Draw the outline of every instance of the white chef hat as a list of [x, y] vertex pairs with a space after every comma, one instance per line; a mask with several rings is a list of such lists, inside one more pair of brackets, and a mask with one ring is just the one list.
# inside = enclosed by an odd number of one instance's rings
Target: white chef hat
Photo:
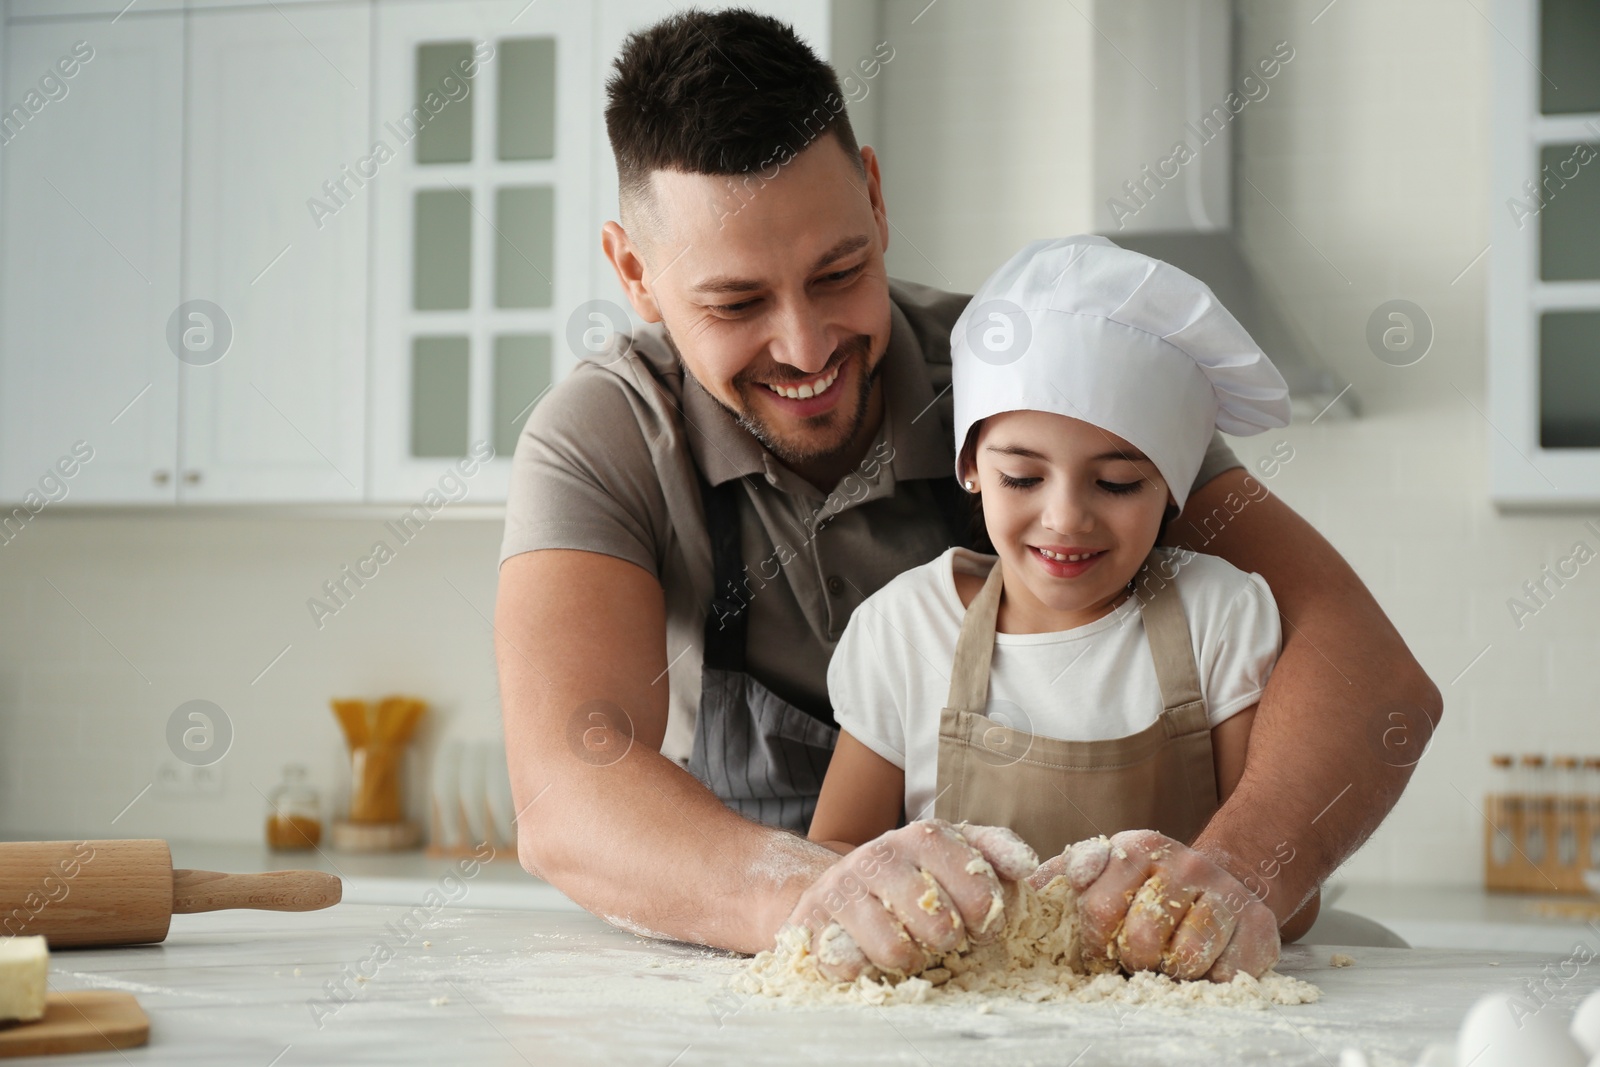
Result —
[[951, 334], [957, 478], [961, 478], [960, 455], [972, 426], [983, 418], [1016, 409], [1059, 413], [1103, 428], [1127, 440], [1153, 461], [1181, 509], [1201, 464], [1214, 428], [1242, 437], [1289, 424], [1288, 386], [1273, 364], [1204, 283], [1168, 263], [1119, 247], [1104, 237], [1083, 235], [1031, 242], [990, 277], [959, 317]]

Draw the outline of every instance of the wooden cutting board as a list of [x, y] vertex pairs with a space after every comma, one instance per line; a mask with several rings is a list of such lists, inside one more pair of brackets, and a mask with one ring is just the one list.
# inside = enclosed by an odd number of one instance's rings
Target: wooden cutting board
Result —
[[149, 1020], [133, 995], [123, 992], [90, 990], [47, 994], [45, 1017], [34, 1022], [18, 1024], [0, 1030], [0, 1058], [112, 1050], [146, 1045], [149, 1037]]

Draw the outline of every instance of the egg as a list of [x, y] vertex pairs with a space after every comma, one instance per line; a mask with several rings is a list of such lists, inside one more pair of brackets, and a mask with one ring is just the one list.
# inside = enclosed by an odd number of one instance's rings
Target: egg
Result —
[[1477, 1067], [1525, 1067], [1536, 1064], [1540, 1067], [1587, 1067], [1589, 1057], [1569, 1032], [1567, 1016], [1563, 1010], [1520, 997], [1503, 994], [1489, 994], [1477, 1001], [1467, 1013], [1458, 1036], [1456, 1062]]
[[1426, 1046], [1415, 1067], [1457, 1067], [1455, 1047], [1450, 1044], [1434, 1042]]
[[1600, 1057], [1600, 991], [1590, 995], [1581, 1002], [1571, 1023], [1571, 1034], [1589, 1055]]

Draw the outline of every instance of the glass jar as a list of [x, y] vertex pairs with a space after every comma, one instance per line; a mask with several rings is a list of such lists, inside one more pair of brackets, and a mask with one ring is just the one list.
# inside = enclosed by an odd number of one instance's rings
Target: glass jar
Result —
[[1582, 791], [1586, 813], [1585, 824], [1585, 836], [1587, 840], [1587, 848], [1584, 859], [1585, 869], [1594, 870], [1600, 869], [1600, 757], [1588, 757], [1583, 760]]
[[1492, 774], [1490, 790], [1486, 799], [1486, 885], [1492, 889], [1516, 889], [1515, 845], [1520, 833], [1522, 817], [1522, 799], [1513, 788], [1514, 758], [1509, 754], [1496, 754], [1491, 757]]
[[282, 782], [268, 794], [269, 811], [266, 824], [266, 838], [270, 849], [286, 851], [308, 850], [316, 847], [321, 840], [322, 828], [319, 794], [308, 784], [306, 767], [300, 765], [287, 765], [284, 769]]
[[1580, 784], [1581, 761], [1576, 756], [1558, 755], [1552, 761], [1555, 798], [1555, 824], [1554, 845], [1555, 863], [1561, 873], [1558, 882], [1563, 890], [1581, 889], [1580, 868], [1581, 801]]
[[[1553, 798], [1549, 791], [1547, 765], [1544, 755], [1526, 754], [1521, 757], [1519, 768], [1521, 772], [1525, 816], [1522, 851], [1528, 863], [1535, 869], [1534, 876], [1542, 869], [1547, 859], [1548, 838], [1547, 817], [1553, 810]], [[1538, 888], [1538, 882], [1531, 882], [1528, 888]]]

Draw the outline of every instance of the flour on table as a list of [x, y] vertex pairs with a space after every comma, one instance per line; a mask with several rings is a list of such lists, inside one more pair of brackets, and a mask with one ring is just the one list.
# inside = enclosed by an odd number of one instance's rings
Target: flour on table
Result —
[[668, 935], [651, 930], [626, 916], [602, 915], [604, 921], [614, 926], [634, 934], [639, 937], [656, 940], [672, 940]]
[[[1006, 883], [1006, 925], [1000, 937], [985, 945], [961, 948], [934, 958], [920, 974], [908, 977], [866, 972], [853, 982], [836, 982], [820, 973], [807, 929], [788, 926], [780, 932], [774, 949], [759, 953], [730, 983], [737, 992], [774, 999], [772, 1006], [852, 1003], [878, 1005], [948, 1002], [976, 1004], [981, 1012], [1001, 997], [1029, 1003], [1111, 1001], [1172, 1006], [1212, 1006], [1265, 1010], [1268, 1004], [1293, 1005], [1317, 1001], [1321, 992], [1311, 984], [1270, 970], [1258, 980], [1242, 972], [1230, 983], [1177, 981], [1154, 971], [1125, 975], [1119, 971], [1092, 973], [1081, 958], [1075, 893], [1066, 877], [1057, 877], [1041, 890], [1035, 891], [1026, 883]], [[831, 946], [825, 940], [818, 950], [826, 954]]]

